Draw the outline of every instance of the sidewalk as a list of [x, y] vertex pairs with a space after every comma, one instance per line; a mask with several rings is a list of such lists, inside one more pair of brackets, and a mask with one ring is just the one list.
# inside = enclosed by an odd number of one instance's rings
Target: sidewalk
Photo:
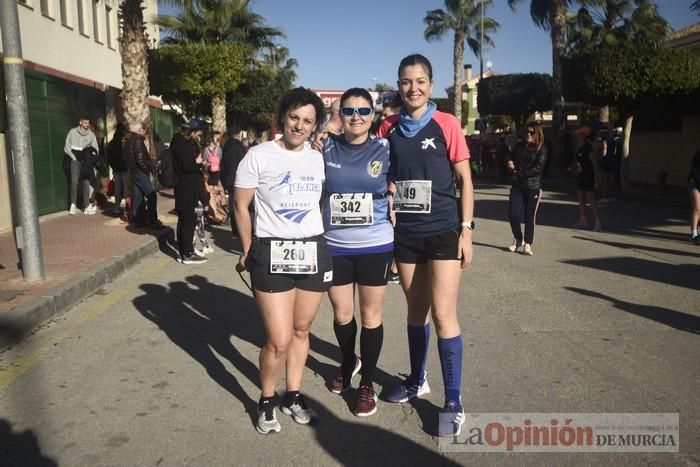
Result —
[[125, 225], [120, 220], [102, 212], [92, 216], [81, 214], [70, 216], [65, 212], [41, 217], [40, 226], [46, 280], [35, 282], [24, 281], [19, 265], [20, 255], [16, 247], [13, 230], [0, 234], [0, 350], [17, 341], [43, 323], [55, 317], [100, 289], [105, 284], [114, 280], [146, 256], [159, 250], [159, 239], [163, 239], [166, 245], [168, 236], [172, 237], [177, 220], [176, 216], [167, 213], [175, 206], [173, 196], [167, 192], [158, 196], [159, 219], [171, 228], [160, 232]]

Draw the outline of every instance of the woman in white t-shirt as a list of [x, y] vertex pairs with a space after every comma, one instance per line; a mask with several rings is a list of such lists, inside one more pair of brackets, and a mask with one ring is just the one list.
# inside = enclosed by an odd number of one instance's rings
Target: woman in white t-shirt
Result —
[[[279, 140], [267, 142], [251, 148], [241, 162], [237, 170], [234, 197], [235, 218], [243, 249], [239, 264], [250, 272], [256, 301], [268, 339], [260, 354], [260, 375], [262, 392], [258, 407], [257, 430], [262, 433], [281, 430], [276, 414], [276, 387], [282, 370], [286, 368], [286, 392], [281, 410], [300, 424], [309, 423], [314, 416], [299, 391], [309, 347], [309, 330], [319, 307], [322, 295], [332, 285], [332, 264], [323, 235], [324, 228], [319, 206], [325, 177], [322, 154], [310, 147], [308, 141], [323, 117], [323, 103], [317, 95], [304, 88], [296, 88], [283, 95], [278, 105], [277, 124], [284, 132]], [[254, 199], [255, 214], [252, 219], [247, 207]]]

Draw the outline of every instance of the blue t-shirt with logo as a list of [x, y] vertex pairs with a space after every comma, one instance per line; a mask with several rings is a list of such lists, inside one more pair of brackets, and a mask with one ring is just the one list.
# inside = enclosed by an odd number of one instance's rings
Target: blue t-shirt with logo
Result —
[[[323, 154], [326, 173], [325, 190], [323, 198], [323, 218], [326, 238], [330, 253], [335, 256], [347, 255], [381, 253], [393, 250], [393, 227], [388, 217], [387, 182], [390, 160], [388, 143], [385, 139], [371, 138], [360, 144], [351, 144], [342, 135], [329, 137], [324, 144]], [[331, 225], [331, 216], [330, 199], [333, 194], [373, 194], [373, 221], [371, 225], [345, 226]]]

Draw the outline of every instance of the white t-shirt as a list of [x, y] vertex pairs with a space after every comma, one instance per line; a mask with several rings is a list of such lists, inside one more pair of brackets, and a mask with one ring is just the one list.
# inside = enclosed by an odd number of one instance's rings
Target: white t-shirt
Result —
[[319, 204], [325, 178], [323, 157], [319, 152], [306, 145], [300, 152], [285, 150], [273, 141], [251, 147], [237, 168], [235, 188], [256, 188], [254, 229], [256, 237], [262, 238], [273, 237], [288, 239], [298, 239], [312, 237], [322, 234], [324, 230]]

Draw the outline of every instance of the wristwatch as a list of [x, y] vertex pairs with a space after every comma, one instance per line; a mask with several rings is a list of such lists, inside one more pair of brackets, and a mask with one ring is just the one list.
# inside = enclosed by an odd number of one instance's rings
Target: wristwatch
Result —
[[461, 223], [461, 228], [464, 229], [472, 230], [472, 232], [475, 228], [475, 224], [473, 220], [472, 221], [464, 222]]

